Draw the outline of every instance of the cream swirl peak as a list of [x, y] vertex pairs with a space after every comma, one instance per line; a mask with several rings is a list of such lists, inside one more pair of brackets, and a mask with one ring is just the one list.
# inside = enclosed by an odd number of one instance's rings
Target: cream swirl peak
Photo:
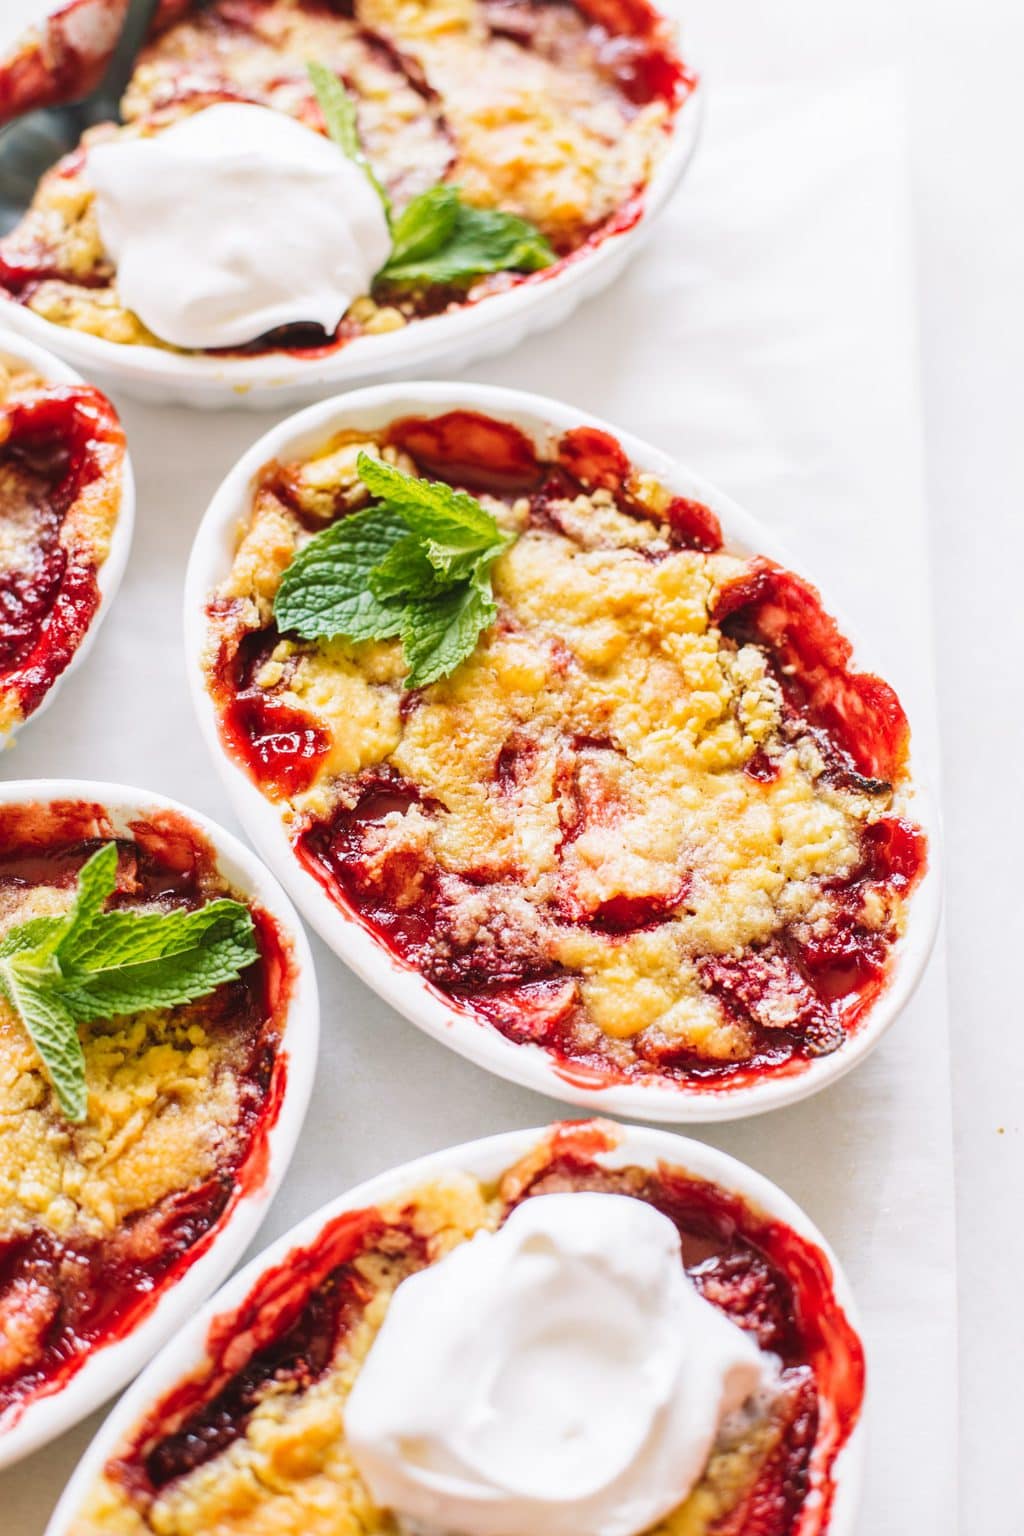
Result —
[[346, 1432], [352, 1456], [374, 1499], [414, 1529], [484, 1536], [636, 1536], [677, 1507], [698, 1482], [723, 1420], [768, 1382], [774, 1365], [747, 1335], [701, 1296], [682, 1266], [678, 1233], [668, 1218], [641, 1200], [605, 1192], [541, 1195], [518, 1206], [498, 1233], [483, 1232], [400, 1285], [347, 1403]]
[[96, 144], [88, 151], [89, 178], [95, 189], [98, 226], [105, 249], [117, 264], [118, 296], [159, 339], [180, 347], [210, 349], [241, 346], [287, 324], [316, 323], [331, 335], [355, 297], [368, 293], [374, 276], [391, 252], [390, 234], [382, 204], [361, 170], [325, 138], [280, 112], [247, 103], [221, 103], [205, 108], [157, 134]]

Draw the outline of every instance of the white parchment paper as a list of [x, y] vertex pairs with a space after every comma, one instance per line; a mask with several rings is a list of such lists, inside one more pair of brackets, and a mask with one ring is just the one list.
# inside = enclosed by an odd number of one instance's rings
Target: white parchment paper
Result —
[[[563, 327], [471, 372], [477, 378], [563, 396], [651, 440], [699, 470], [776, 526], [808, 574], [877, 641], [875, 648], [912, 714], [916, 761], [934, 780], [936, 765], [926, 517], [922, 488], [916, 334], [901, 81], [884, 63], [893, 10], [868, 1], [855, 8], [786, 0], [764, 7], [736, 0], [689, 0], [685, 35], [708, 80], [707, 132], [688, 182], [626, 280]], [[944, 957], [941, 944], [915, 1001], [868, 1063], [813, 1101], [749, 1122], [698, 1133], [759, 1167], [802, 1203], [835, 1244], [861, 1301], [871, 1366], [869, 1472], [862, 1519], [864, 1536], [955, 1536], [956, 1399], [954, 1230]], [[237, 454], [274, 418], [149, 409], [121, 400], [139, 484], [139, 530], [124, 587], [88, 664], [49, 713], [0, 762], [4, 778], [67, 774], [120, 780], [174, 795], [235, 826], [224, 794], [194, 729], [183, 673], [179, 595], [190, 542], [209, 495]], [[394, 1163], [458, 1140], [554, 1118], [557, 1105], [487, 1076], [397, 1018], [314, 940], [324, 1011], [320, 1074], [303, 1140], [259, 1241], [269, 1240], [341, 1189]], [[0, 1477], [0, 1534], [38, 1536], [95, 1420]]]

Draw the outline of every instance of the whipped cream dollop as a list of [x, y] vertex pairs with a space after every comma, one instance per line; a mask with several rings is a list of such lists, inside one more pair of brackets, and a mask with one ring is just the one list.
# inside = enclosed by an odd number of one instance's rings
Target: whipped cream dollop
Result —
[[682, 1266], [678, 1232], [667, 1218], [642, 1200], [594, 1191], [532, 1197], [518, 1207], [499, 1231], [478, 1234], [398, 1287], [348, 1400], [344, 1427], [352, 1456], [376, 1503], [396, 1513], [408, 1530], [457, 1533], [461, 1536], [636, 1536], [680, 1505], [702, 1474], [723, 1419], [769, 1382], [773, 1366], [748, 1336], [701, 1296]]
[[116, 139], [89, 149], [87, 173], [93, 187], [101, 242], [116, 264], [119, 297], [159, 339], [184, 348], [203, 349], [238, 346], [288, 323], [316, 322], [331, 334], [355, 297], [368, 293], [373, 277], [390, 255], [390, 235], [381, 202], [362, 171], [335, 144], [285, 114], [258, 105], [223, 103], [207, 107], [151, 137]]

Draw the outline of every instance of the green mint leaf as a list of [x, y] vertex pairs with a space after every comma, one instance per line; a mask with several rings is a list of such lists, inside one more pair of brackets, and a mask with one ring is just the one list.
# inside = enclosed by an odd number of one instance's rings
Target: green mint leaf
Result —
[[493, 623], [497, 609], [488, 587], [485, 591], [476, 582], [459, 585], [435, 600], [408, 607], [402, 633], [403, 649], [409, 669], [405, 682], [407, 688], [423, 687], [451, 673], [474, 651], [480, 632]]
[[355, 103], [335, 72], [318, 61], [307, 61], [307, 70], [330, 137], [350, 158], [357, 160], [362, 153], [358, 131], [357, 114]]
[[307, 71], [330, 137], [362, 171], [380, 199], [390, 223], [391, 207], [389, 195], [373, 170], [363, 151], [359, 135], [356, 104], [335, 72], [318, 61], [307, 61]]
[[[417, 242], [413, 220], [404, 248], [397, 245], [374, 282], [395, 290], [411, 290], [436, 286], [465, 286], [481, 276], [502, 271], [530, 272], [552, 266], [557, 256], [539, 228], [518, 216], [495, 209], [480, 209], [462, 201], [457, 188], [447, 188], [457, 196], [454, 216], [443, 239], [438, 242], [436, 230], [449, 215], [446, 202], [415, 217], [423, 223], [425, 238]], [[404, 220], [421, 199], [415, 199], [403, 213]], [[433, 225], [428, 224], [428, 213], [433, 215]]]
[[428, 541], [424, 547], [427, 559], [447, 582], [472, 580], [482, 571], [488, 573], [496, 557], [514, 542], [514, 535], [499, 533], [498, 539], [482, 549], [460, 551], [449, 545], [443, 545], [434, 540]]
[[410, 530], [432, 546], [431, 563], [443, 572], [448, 551], [454, 555], [482, 551], [503, 541], [503, 536], [493, 516], [472, 496], [440, 482], [434, 482], [407, 474], [382, 460], [360, 452], [357, 461], [357, 473], [371, 493], [402, 518]]
[[109, 842], [91, 856], [78, 873], [75, 902], [64, 919], [64, 930], [53, 950], [62, 972], [75, 966], [79, 949], [83, 944], [87, 945], [91, 934], [102, 916], [104, 905], [116, 887], [118, 859], [117, 845]]
[[430, 559], [426, 548], [417, 534], [409, 533], [395, 544], [383, 560], [371, 573], [369, 579], [371, 591], [383, 603], [435, 597], [443, 589], [444, 578]]
[[392, 224], [393, 249], [386, 267], [424, 260], [437, 254], [451, 239], [455, 231], [460, 201], [458, 189], [451, 185], [439, 184], [414, 197]]
[[237, 977], [260, 956], [251, 914], [245, 904], [223, 897], [195, 910], [138, 912], [127, 909], [103, 910], [116, 885], [118, 853], [112, 842], [96, 852], [79, 872], [73, 905], [65, 916], [33, 918], [9, 930], [0, 941], [0, 991], [21, 1017], [53, 1083], [61, 1109], [70, 1120], [81, 1121], [86, 1113], [85, 1059], [76, 1027], [81, 1023], [189, 1003]]
[[38, 969], [25, 955], [0, 962], [0, 975], [5, 993], [22, 1020], [51, 1080], [62, 1112], [71, 1122], [80, 1123], [85, 1119], [87, 1101], [84, 1054], [78, 1034], [76, 1019], [52, 984], [50, 972]]
[[[118, 909], [101, 915], [74, 945], [74, 968], [92, 975], [98, 972], [142, 964], [187, 953], [199, 943], [219, 938], [228, 930], [252, 934], [252, 924], [247, 907], [231, 898], [218, 898], [198, 908], [142, 912], [130, 909]], [[73, 973], [63, 953], [57, 952], [61, 970], [66, 977]]]
[[388, 463], [361, 452], [356, 471], [378, 503], [317, 534], [287, 568], [275, 600], [275, 616], [280, 627], [312, 640], [343, 636], [354, 641], [401, 637], [408, 669], [405, 687], [421, 687], [449, 673], [472, 653], [481, 631], [492, 623], [496, 614], [490, 575], [494, 560], [512, 541], [486, 509], [469, 493], [407, 474]]
[[[0, 939], [0, 961], [23, 951], [41, 950], [52, 952], [56, 941], [67, 926], [67, 918], [52, 916], [41, 916], [27, 921], [7, 931]], [[2, 988], [2, 973], [0, 973], [0, 988]]]
[[100, 933], [89, 957], [89, 967], [62, 984], [62, 995], [80, 1022], [160, 1008], [172, 1008], [209, 994], [221, 984], [233, 980], [259, 957], [251, 915], [243, 904], [223, 898], [196, 910], [152, 914], [112, 913], [109, 936]]
[[356, 641], [390, 638], [400, 633], [401, 615], [384, 607], [369, 587], [370, 574], [409, 531], [403, 519], [389, 508], [374, 506], [345, 517], [314, 536], [287, 567], [275, 598], [274, 615], [280, 629], [309, 639], [343, 637]]

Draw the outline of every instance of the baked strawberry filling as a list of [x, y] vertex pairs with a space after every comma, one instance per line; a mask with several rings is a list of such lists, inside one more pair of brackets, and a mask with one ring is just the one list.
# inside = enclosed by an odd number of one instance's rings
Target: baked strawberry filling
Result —
[[126, 7], [126, 0], [65, 0], [52, 7], [50, 14], [15, 43], [6, 55], [0, 58], [0, 122], [43, 106], [81, 98], [99, 83], [105, 65], [116, 42]]
[[673, 1166], [606, 1168], [599, 1159], [617, 1137], [598, 1123], [557, 1127], [540, 1146], [489, 1186], [457, 1170], [386, 1205], [344, 1213], [330, 1220], [314, 1242], [263, 1273], [239, 1307], [218, 1315], [208, 1329], [204, 1364], [161, 1398], [127, 1436], [88, 1496], [75, 1528], [87, 1536], [111, 1531], [182, 1536], [228, 1523], [242, 1511], [253, 1528], [304, 1533], [318, 1508], [331, 1507], [340, 1530], [352, 1519], [364, 1532], [394, 1530], [393, 1515], [374, 1506], [349, 1459], [343, 1428], [345, 1405], [399, 1284], [481, 1231], [494, 1231], [520, 1204], [541, 1195], [594, 1191], [640, 1199], [668, 1217], [680, 1236], [683, 1265], [703, 1297], [748, 1335], [771, 1364], [771, 1387], [737, 1419], [722, 1425], [697, 1485], [659, 1530], [697, 1536], [818, 1536], [829, 1529], [835, 1461], [858, 1421], [865, 1389], [863, 1348], [836, 1298], [829, 1261], [813, 1244], [732, 1193]]
[[[202, 1255], [239, 1200], [264, 1179], [267, 1137], [278, 1116], [287, 1065], [278, 1044], [292, 981], [288, 943], [268, 913], [251, 908], [257, 960], [238, 976], [191, 1002], [81, 1024], [86, 1106], [79, 1122], [65, 1118], [25, 1021], [0, 990], [0, 1166], [0, 1430], [13, 1424], [26, 1404], [61, 1388], [95, 1351], [122, 1338], [145, 1318], [170, 1286]], [[10, 956], [9, 941], [19, 924], [68, 912], [82, 868], [97, 849], [116, 844], [118, 876], [108, 909], [115, 914], [184, 915], [229, 894], [204, 836], [181, 816], [157, 811], [117, 833], [101, 806], [80, 802], [0, 806], [0, 955]]]
[[[395, 422], [381, 434], [345, 432], [303, 462], [266, 467], [229, 578], [209, 603], [208, 677], [226, 747], [281, 810], [298, 859], [329, 896], [453, 1004], [516, 1042], [545, 1049], [562, 1072], [587, 1082], [660, 1080], [721, 1090], [804, 1068], [811, 1059], [843, 1048], [888, 983], [912, 894], [927, 865], [926, 837], [914, 821], [907, 720], [891, 687], [854, 667], [850, 648], [809, 583], [766, 560], [729, 552], [712, 509], [675, 494], [630, 463], [617, 440], [594, 429], [571, 430], [542, 450], [509, 424], [462, 411]], [[424, 580], [408, 540], [361, 584], [386, 595], [373, 638], [347, 639], [344, 622], [366, 635], [365, 612], [323, 621], [311, 611], [363, 545], [342, 546], [348, 525], [379, 531], [395, 475], [404, 503], [458, 491], [489, 543], [470, 582], [401, 609], [379, 582]], [[479, 624], [477, 640], [445, 638], [448, 676], [422, 660], [422, 625], [458, 599], [458, 622]], [[493, 620], [476, 608], [484, 568], [493, 592]], [[409, 655], [431, 681], [410, 687]], [[377, 503], [366, 482], [385, 486]]]
[[0, 737], [33, 712], [72, 660], [101, 603], [97, 575], [106, 558], [121, 502], [125, 440], [114, 409], [100, 392], [87, 386], [48, 386], [21, 377], [11, 381], [6, 400], [0, 390]]

